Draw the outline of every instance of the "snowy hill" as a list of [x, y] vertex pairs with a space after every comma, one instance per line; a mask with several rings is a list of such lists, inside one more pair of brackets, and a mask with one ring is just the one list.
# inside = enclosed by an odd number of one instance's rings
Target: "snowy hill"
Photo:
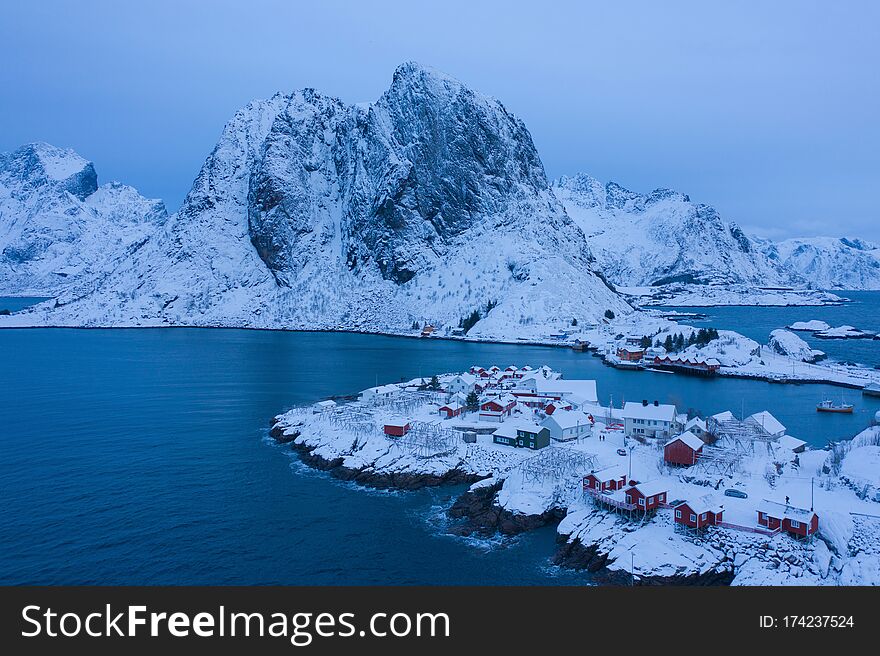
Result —
[[810, 281], [813, 286], [824, 289], [871, 290], [880, 289], [880, 246], [857, 239], [818, 237], [810, 238], [791, 239], [779, 242], [762, 241], [760, 246], [766, 255], [781, 266]]
[[310, 89], [251, 103], [230, 119], [178, 213], [167, 220], [143, 246], [114, 261], [113, 274], [101, 278], [91, 293], [61, 291], [57, 308], [39, 307], [12, 319], [17, 323], [65, 325], [231, 325], [262, 327], [359, 329], [394, 333], [408, 330], [415, 321], [429, 321], [448, 333], [476, 309], [485, 317], [468, 334], [482, 337], [544, 334], [574, 319], [596, 321], [609, 309], [621, 316], [633, 311], [593, 270], [595, 264], [583, 232], [568, 216], [552, 191], [525, 125], [497, 102], [434, 70], [409, 63], [398, 68], [388, 91], [372, 106], [351, 106]]
[[658, 189], [646, 195], [630, 191], [613, 182], [604, 184], [584, 173], [571, 177], [562, 177], [553, 183], [553, 189], [568, 213], [585, 233], [602, 270], [613, 283], [623, 286], [659, 286], [668, 284], [707, 285], [731, 284], [768, 285], [789, 285], [796, 281], [767, 257], [739, 227], [726, 221], [710, 206], [691, 202], [687, 195], [664, 189]]
[[92, 284], [145, 242], [166, 219], [165, 208], [161, 201], [145, 199], [130, 187], [115, 182], [98, 187], [94, 166], [74, 152], [41, 143], [25, 145], [12, 153], [0, 154], [0, 295], [53, 295], [65, 289], [74, 290], [85, 284]]

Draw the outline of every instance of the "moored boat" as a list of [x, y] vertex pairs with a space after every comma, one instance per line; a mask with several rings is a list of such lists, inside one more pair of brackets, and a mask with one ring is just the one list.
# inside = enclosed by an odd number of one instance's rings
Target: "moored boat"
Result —
[[817, 412], [840, 413], [852, 413], [854, 405], [841, 402], [838, 404], [831, 400], [823, 400], [817, 404], [816, 408]]

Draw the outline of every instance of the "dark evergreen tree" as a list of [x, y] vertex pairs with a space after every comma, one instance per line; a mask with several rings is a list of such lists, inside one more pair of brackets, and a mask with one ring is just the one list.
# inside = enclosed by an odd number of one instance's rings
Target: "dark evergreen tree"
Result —
[[476, 411], [479, 407], [479, 397], [476, 392], [472, 390], [467, 396], [465, 405], [468, 411]]

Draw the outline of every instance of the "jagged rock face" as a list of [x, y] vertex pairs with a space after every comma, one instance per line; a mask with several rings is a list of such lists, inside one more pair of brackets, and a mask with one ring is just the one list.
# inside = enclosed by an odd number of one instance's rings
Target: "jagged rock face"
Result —
[[282, 285], [303, 266], [296, 255], [328, 244], [335, 238], [341, 241], [341, 255], [351, 270], [374, 263], [383, 277], [401, 285], [419, 273], [437, 264], [461, 235], [487, 216], [501, 217], [516, 201], [541, 194], [548, 187], [543, 168], [526, 127], [497, 102], [479, 96], [456, 80], [409, 63], [397, 69], [390, 89], [369, 109], [346, 105], [310, 90], [294, 95], [272, 125], [249, 185], [249, 232], [259, 255]]
[[94, 165], [71, 151], [40, 143], [25, 145], [12, 153], [0, 155], [0, 295], [53, 295], [63, 289], [70, 289], [104, 272], [105, 265], [112, 264], [133, 248], [138, 248], [166, 218], [165, 206], [159, 201], [144, 199], [132, 188], [115, 183], [98, 187]]
[[204, 164], [180, 210], [141, 249], [116, 265], [112, 279], [103, 281], [90, 295], [62, 294], [60, 308], [41, 321], [85, 325], [178, 324], [392, 331], [409, 330], [414, 321], [434, 323], [446, 335], [476, 309], [484, 316], [469, 334], [487, 337], [538, 336], [577, 320], [599, 320], [608, 309], [620, 316], [633, 311], [593, 270], [594, 261], [584, 236], [551, 191], [528, 130], [498, 102], [482, 96], [444, 74], [410, 63], [399, 67], [388, 91], [371, 106], [352, 106], [309, 89], [253, 102], [235, 114]]
[[770, 261], [735, 224], [727, 224], [712, 206], [691, 202], [688, 196], [666, 189], [658, 189], [646, 195], [630, 191], [613, 182], [604, 185], [586, 174], [560, 178], [552, 187], [569, 214], [585, 232], [600, 268], [614, 284], [625, 286], [660, 285], [672, 283], [701, 284], [791, 284], [793, 276]]
[[776, 243], [768, 241], [761, 242], [760, 246], [766, 255], [781, 266], [804, 278], [815, 288], [852, 290], [867, 289], [873, 290], [880, 289], [880, 247], [864, 240], [841, 238], [791, 239]]

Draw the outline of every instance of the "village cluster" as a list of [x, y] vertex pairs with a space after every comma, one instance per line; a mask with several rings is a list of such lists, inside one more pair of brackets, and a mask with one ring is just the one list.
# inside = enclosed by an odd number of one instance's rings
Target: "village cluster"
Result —
[[[726, 411], [706, 418], [681, 414], [674, 405], [645, 400], [624, 402], [620, 408], [600, 405], [595, 380], [566, 379], [548, 367], [472, 367], [470, 371], [366, 389], [358, 398], [362, 405], [386, 409], [378, 414], [383, 435], [390, 440], [406, 440], [418, 433], [454, 435], [455, 442], [488, 445], [491, 449], [541, 453], [544, 468], [552, 457], [564, 458], [582, 468], [577, 474], [582, 500], [634, 520], [645, 521], [659, 511], [670, 511], [678, 531], [700, 532], [713, 525], [771, 536], [783, 532], [800, 539], [808, 539], [818, 531], [819, 516], [810, 505], [793, 503], [789, 495], [803, 501], [803, 487], [794, 492], [774, 484], [773, 494], [754, 497], [732, 482], [753, 475], [740, 471], [742, 462], [757, 454], [765, 462], [795, 463], [806, 451], [806, 442], [787, 435], [785, 427], [766, 410], [743, 418]], [[731, 488], [719, 489], [676, 484], [680, 479], [725, 481]], [[639, 480], [633, 469], [633, 453], [643, 473], [653, 468], [658, 474]], [[401, 399], [422, 395], [419, 403], [405, 404]], [[725, 513], [725, 506], [735, 505], [732, 517]], [[517, 462], [528, 462], [530, 457], [522, 455]], [[329, 410], [329, 400], [321, 410]]]

